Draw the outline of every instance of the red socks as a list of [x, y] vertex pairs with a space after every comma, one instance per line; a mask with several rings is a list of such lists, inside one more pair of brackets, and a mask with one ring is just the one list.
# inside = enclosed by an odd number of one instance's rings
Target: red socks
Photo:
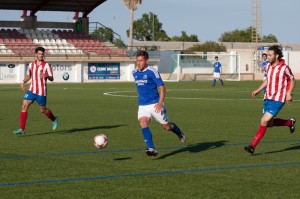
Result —
[[[28, 116], [28, 112], [21, 112], [20, 115], [20, 128], [23, 130], [25, 130], [26, 122]], [[46, 110], [45, 114], [52, 122], [54, 122], [56, 118], [55, 118], [50, 109], [47, 109], [47, 112]]]
[[23, 130], [25, 130], [26, 122], [28, 114], [28, 112], [21, 112], [20, 115], [20, 128]]
[[251, 144], [255, 149], [256, 146], [260, 141], [263, 137], [265, 133], [267, 128], [266, 126], [261, 126], [261, 124]]
[[291, 121], [289, 120], [287, 120], [276, 118], [273, 120], [273, 126], [291, 126]]
[[52, 113], [53, 112], [49, 109], [48, 108], [44, 114], [45, 114], [53, 123], [56, 119]]

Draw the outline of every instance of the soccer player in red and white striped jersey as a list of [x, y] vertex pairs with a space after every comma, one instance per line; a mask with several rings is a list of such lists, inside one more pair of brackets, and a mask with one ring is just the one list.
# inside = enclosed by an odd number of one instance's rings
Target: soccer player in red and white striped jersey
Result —
[[12, 133], [19, 135], [25, 135], [25, 130], [26, 122], [28, 115], [27, 111], [31, 104], [36, 100], [40, 107], [40, 112], [46, 115], [52, 122], [52, 127], [54, 131], [58, 125], [58, 117], [53, 115], [52, 111], [46, 107], [47, 85], [47, 80], [53, 81], [53, 73], [51, 65], [44, 61], [44, 57], [45, 49], [41, 47], [37, 47], [35, 50], [36, 59], [34, 62], [30, 63], [28, 67], [27, 74], [24, 79], [21, 85], [21, 89], [25, 91], [25, 86], [24, 84], [31, 80], [30, 86], [25, 95], [23, 99], [22, 108], [20, 115], [20, 128]]
[[275, 118], [285, 103], [286, 101], [288, 105], [292, 103], [292, 92], [294, 88], [296, 83], [292, 72], [289, 66], [286, 65], [284, 59], [282, 59], [283, 55], [281, 50], [279, 46], [275, 45], [268, 48], [268, 57], [269, 63], [266, 68], [267, 77], [265, 81], [258, 88], [251, 93], [253, 97], [257, 96], [260, 92], [262, 90], [266, 87], [266, 92], [264, 98], [263, 115], [261, 119], [260, 126], [251, 144], [251, 145], [244, 147], [245, 151], [253, 154], [255, 149], [257, 145], [263, 137], [268, 127], [279, 126], [288, 126], [292, 134], [295, 130], [295, 125], [296, 121], [294, 118], [286, 119]]

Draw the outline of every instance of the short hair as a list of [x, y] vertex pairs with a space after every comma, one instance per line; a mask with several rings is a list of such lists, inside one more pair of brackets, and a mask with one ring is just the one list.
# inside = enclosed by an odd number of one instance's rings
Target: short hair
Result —
[[271, 51], [270, 50], [274, 51], [274, 54], [277, 55], [278, 55], [278, 59], [281, 60], [283, 56], [283, 54], [280, 46], [276, 45], [274, 45], [268, 48], [270, 49], [267, 50]]
[[149, 57], [149, 55], [146, 51], [142, 50], [139, 50], [136, 55], [136, 57], [142, 56], [146, 59], [150, 58]]
[[218, 56], [215, 56], [215, 58], [218, 58]]
[[38, 51], [43, 51], [41, 52], [45, 53], [45, 49], [42, 47], [38, 47], [35, 49], [35, 53], [38, 53]]
[[262, 56], [267, 56], [267, 53], [263, 53]]

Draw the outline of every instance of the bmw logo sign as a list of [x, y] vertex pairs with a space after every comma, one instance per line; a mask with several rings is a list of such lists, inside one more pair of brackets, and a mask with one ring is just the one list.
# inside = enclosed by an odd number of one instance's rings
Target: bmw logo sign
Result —
[[66, 82], [69, 78], [69, 75], [66, 71], [63, 75], [63, 78]]
[[8, 68], [14, 68], [15, 66], [15, 64], [8, 64]]

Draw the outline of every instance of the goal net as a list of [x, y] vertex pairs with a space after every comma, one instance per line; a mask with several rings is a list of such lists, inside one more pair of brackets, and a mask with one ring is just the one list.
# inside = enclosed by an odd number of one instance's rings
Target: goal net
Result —
[[172, 65], [170, 73], [166, 77], [163, 81], [191, 81], [206, 80], [210, 80], [214, 77], [212, 76], [213, 68], [213, 64], [215, 60], [215, 56], [218, 56], [218, 60], [222, 65], [222, 71], [221, 78], [225, 80], [240, 81], [240, 59], [239, 54], [238, 56], [236, 52], [232, 51], [228, 53], [224, 52], [225, 53], [212, 53], [206, 52], [208, 53], [194, 54], [172, 54]]

